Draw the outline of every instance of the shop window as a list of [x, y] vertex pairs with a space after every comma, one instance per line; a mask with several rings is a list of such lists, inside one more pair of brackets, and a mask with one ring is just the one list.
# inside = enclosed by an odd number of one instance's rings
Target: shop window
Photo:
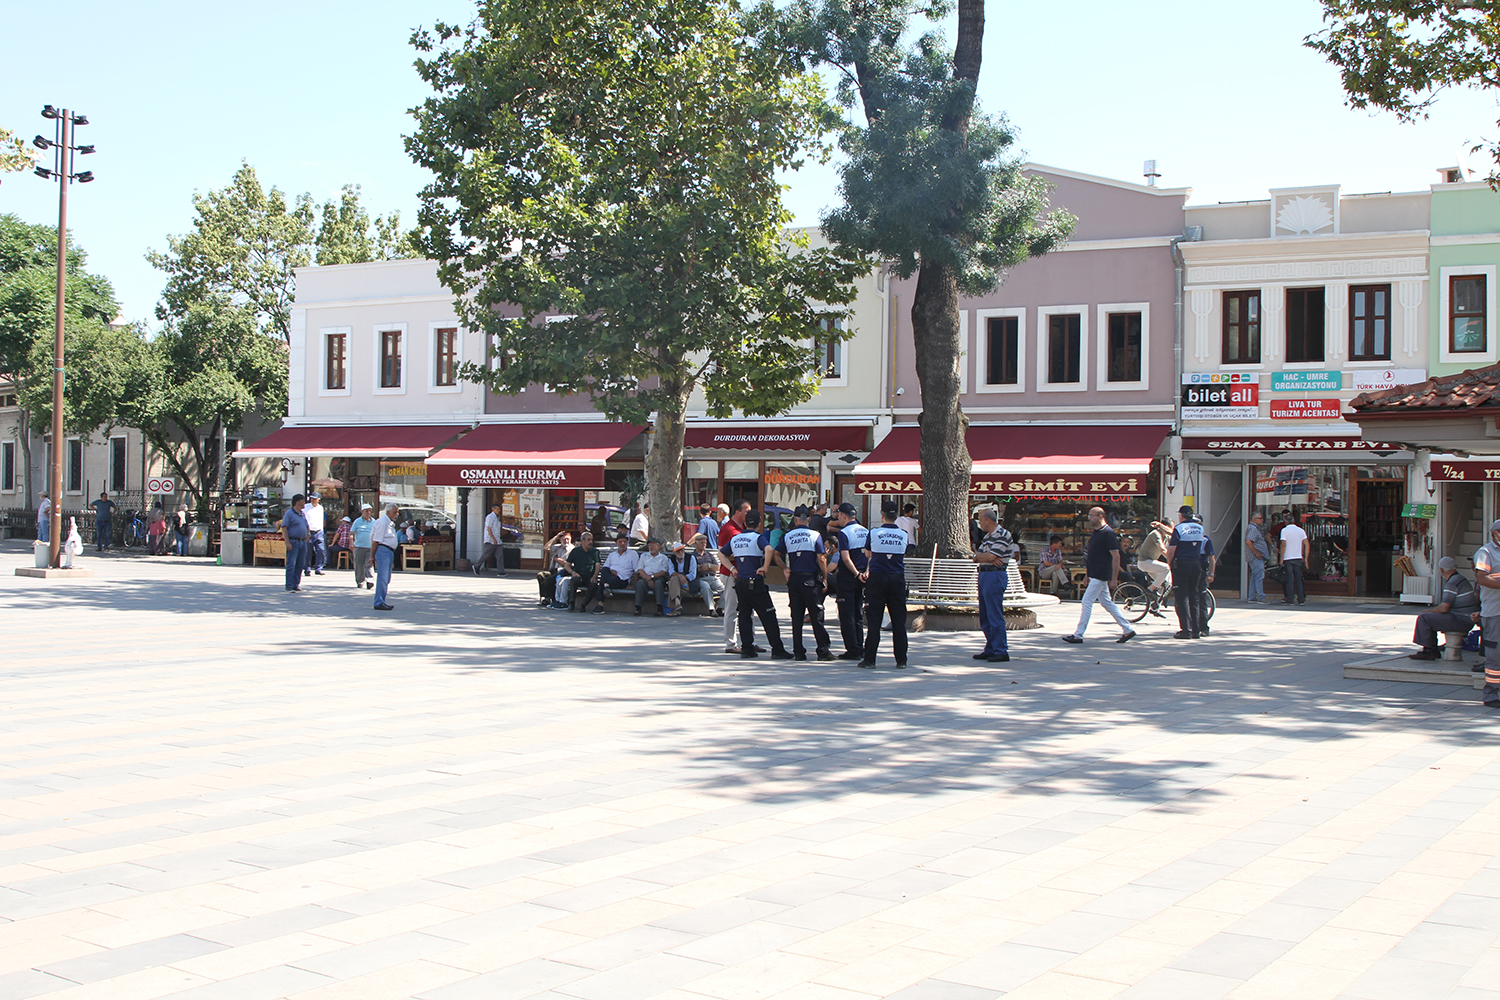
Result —
[[75, 438], [67, 440], [68, 450], [67, 477], [66, 492], [81, 493], [84, 487], [83, 479], [84, 461], [84, 445], [80, 439]]
[[1068, 384], [1081, 382], [1081, 316], [1077, 314], [1057, 314], [1048, 317], [1047, 366], [1047, 382], [1054, 384]]
[[844, 326], [842, 318], [833, 316], [825, 316], [818, 319], [816, 324], [817, 332], [814, 337], [814, 355], [821, 369], [821, 376], [824, 381], [840, 381], [845, 378], [844, 365], [844, 341], [830, 339], [829, 333], [843, 330]]
[[1321, 364], [1325, 358], [1325, 289], [1321, 287], [1309, 288], [1290, 288], [1286, 290], [1286, 360], [1290, 363], [1308, 363]]
[[1108, 357], [1107, 379], [1111, 382], [1139, 382], [1142, 378], [1142, 315], [1137, 312], [1124, 313], [1110, 313], [1107, 317]]
[[126, 464], [127, 442], [125, 437], [112, 437], [110, 441], [110, 490], [117, 492], [124, 491], [126, 487]]
[[1377, 285], [1351, 286], [1349, 290], [1350, 327], [1349, 332], [1349, 356], [1352, 361], [1387, 361], [1391, 359], [1390, 329], [1391, 307], [1391, 285]]
[[347, 332], [325, 334], [325, 376], [324, 385], [326, 390], [341, 391], [347, 389]]
[[433, 385], [439, 387], [453, 387], [457, 385], [456, 372], [458, 361], [458, 330], [454, 327], [442, 327], [433, 330], [434, 346], [434, 370]]
[[1017, 385], [1019, 381], [1020, 353], [1020, 316], [999, 316], [986, 319], [985, 368], [987, 385]]
[[1252, 291], [1223, 292], [1223, 319], [1222, 364], [1260, 364], [1260, 292]]
[[1450, 277], [1449, 294], [1449, 350], [1453, 353], [1481, 353], [1487, 351], [1486, 322], [1486, 306], [1487, 292], [1485, 275], [1465, 275]]
[[16, 442], [7, 441], [0, 444], [0, 491], [10, 492], [15, 490], [16, 476]]
[[402, 385], [402, 354], [401, 335], [399, 331], [383, 331], [381, 335], [381, 388], [396, 388]]

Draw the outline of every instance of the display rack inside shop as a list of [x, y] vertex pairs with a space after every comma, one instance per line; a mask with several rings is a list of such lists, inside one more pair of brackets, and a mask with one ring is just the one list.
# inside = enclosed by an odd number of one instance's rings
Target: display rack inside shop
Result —
[[551, 490], [548, 496], [547, 537], [549, 538], [562, 531], [570, 531], [575, 539], [581, 534], [583, 523], [579, 490]]

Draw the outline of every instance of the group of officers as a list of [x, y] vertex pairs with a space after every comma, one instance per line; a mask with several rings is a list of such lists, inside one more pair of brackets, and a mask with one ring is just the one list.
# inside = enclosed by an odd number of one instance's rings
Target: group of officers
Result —
[[[814, 526], [810, 509], [804, 505], [794, 509], [794, 525], [773, 545], [770, 530], [761, 530], [761, 515], [742, 502], [734, 528], [738, 529], [720, 546], [734, 590], [741, 658], [756, 658], [760, 652], [753, 642], [753, 621], [758, 616], [774, 659], [808, 659], [803, 637], [805, 624], [812, 628], [817, 660], [857, 660], [860, 667], [874, 669], [885, 614], [890, 613], [894, 666], [905, 669], [909, 653], [906, 625], [907, 588], [904, 559], [912, 539], [896, 522], [900, 507], [890, 500], [881, 505], [883, 524], [869, 529], [859, 523], [854, 505], [842, 503], [834, 515], [837, 529], [829, 538], [838, 548], [832, 552], [822, 533], [827, 521]], [[782, 639], [765, 573], [774, 565], [782, 567], [788, 582], [793, 644], [789, 652]], [[835, 658], [823, 614], [823, 598], [832, 589], [836, 595], [844, 652]]]

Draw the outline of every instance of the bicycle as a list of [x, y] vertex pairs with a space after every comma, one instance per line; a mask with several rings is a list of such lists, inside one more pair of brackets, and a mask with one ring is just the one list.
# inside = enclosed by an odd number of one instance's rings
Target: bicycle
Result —
[[[1145, 584], [1133, 580], [1117, 586], [1111, 598], [1132, 623], [1141, 621], [1148, 614], [1161, 618], [1166, 617], [1162, 609], [1173, 607], [1173, 588], [1168, 580], [1163, 580], [1163, 588], [1159, 594], [1153, 593]], [[1216, 603], [1212, 590], [1204, 590], [1204, 623], [1210, 622], [1216, 609]]]
[[148, 535], [147, 524], [139, 512], [129, 511], [123, 534], [123, 542], [126, 548], [144, 547], [147, 543]]

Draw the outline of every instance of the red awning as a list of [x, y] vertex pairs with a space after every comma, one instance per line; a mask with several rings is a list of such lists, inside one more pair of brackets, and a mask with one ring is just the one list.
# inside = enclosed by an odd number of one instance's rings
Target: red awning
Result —
[[[1144, 495], [1151, 462], [1170, 428], [1164, 425], [1093, 425], [1052, 425], [970, 426], [965, 439], [973, 461], [970, 493], [1041, 495]], [[914, 426], [897, 426], [855, 470], [857, 492], [869, 494], [904, 494], [921, 492], [920, 429]]]
[[597, 489], [604, 487], [604, 468], [608, 459], [645, 430], [644, 424], [594, 423], [517, 424], [485, 424], [464, 436], [461, 440], [433, 454], [427, 462], [428, 485], [569, 488]]
[[721, 422], [685, 428], [685, 447], [693, 449], [722, 449], [811, 452], [844, 451], [863, 451], [867, 445], [869, 430], [868, 425], [821, 425], [771, 426], [757, 422]]
[[432, 450], [453, 439], [467, 429], [466, 425], [425, 426], [286, 427], [251, 445], [234, 452], [234, 458], [264, 458], [287, 457], [426, 458]]

